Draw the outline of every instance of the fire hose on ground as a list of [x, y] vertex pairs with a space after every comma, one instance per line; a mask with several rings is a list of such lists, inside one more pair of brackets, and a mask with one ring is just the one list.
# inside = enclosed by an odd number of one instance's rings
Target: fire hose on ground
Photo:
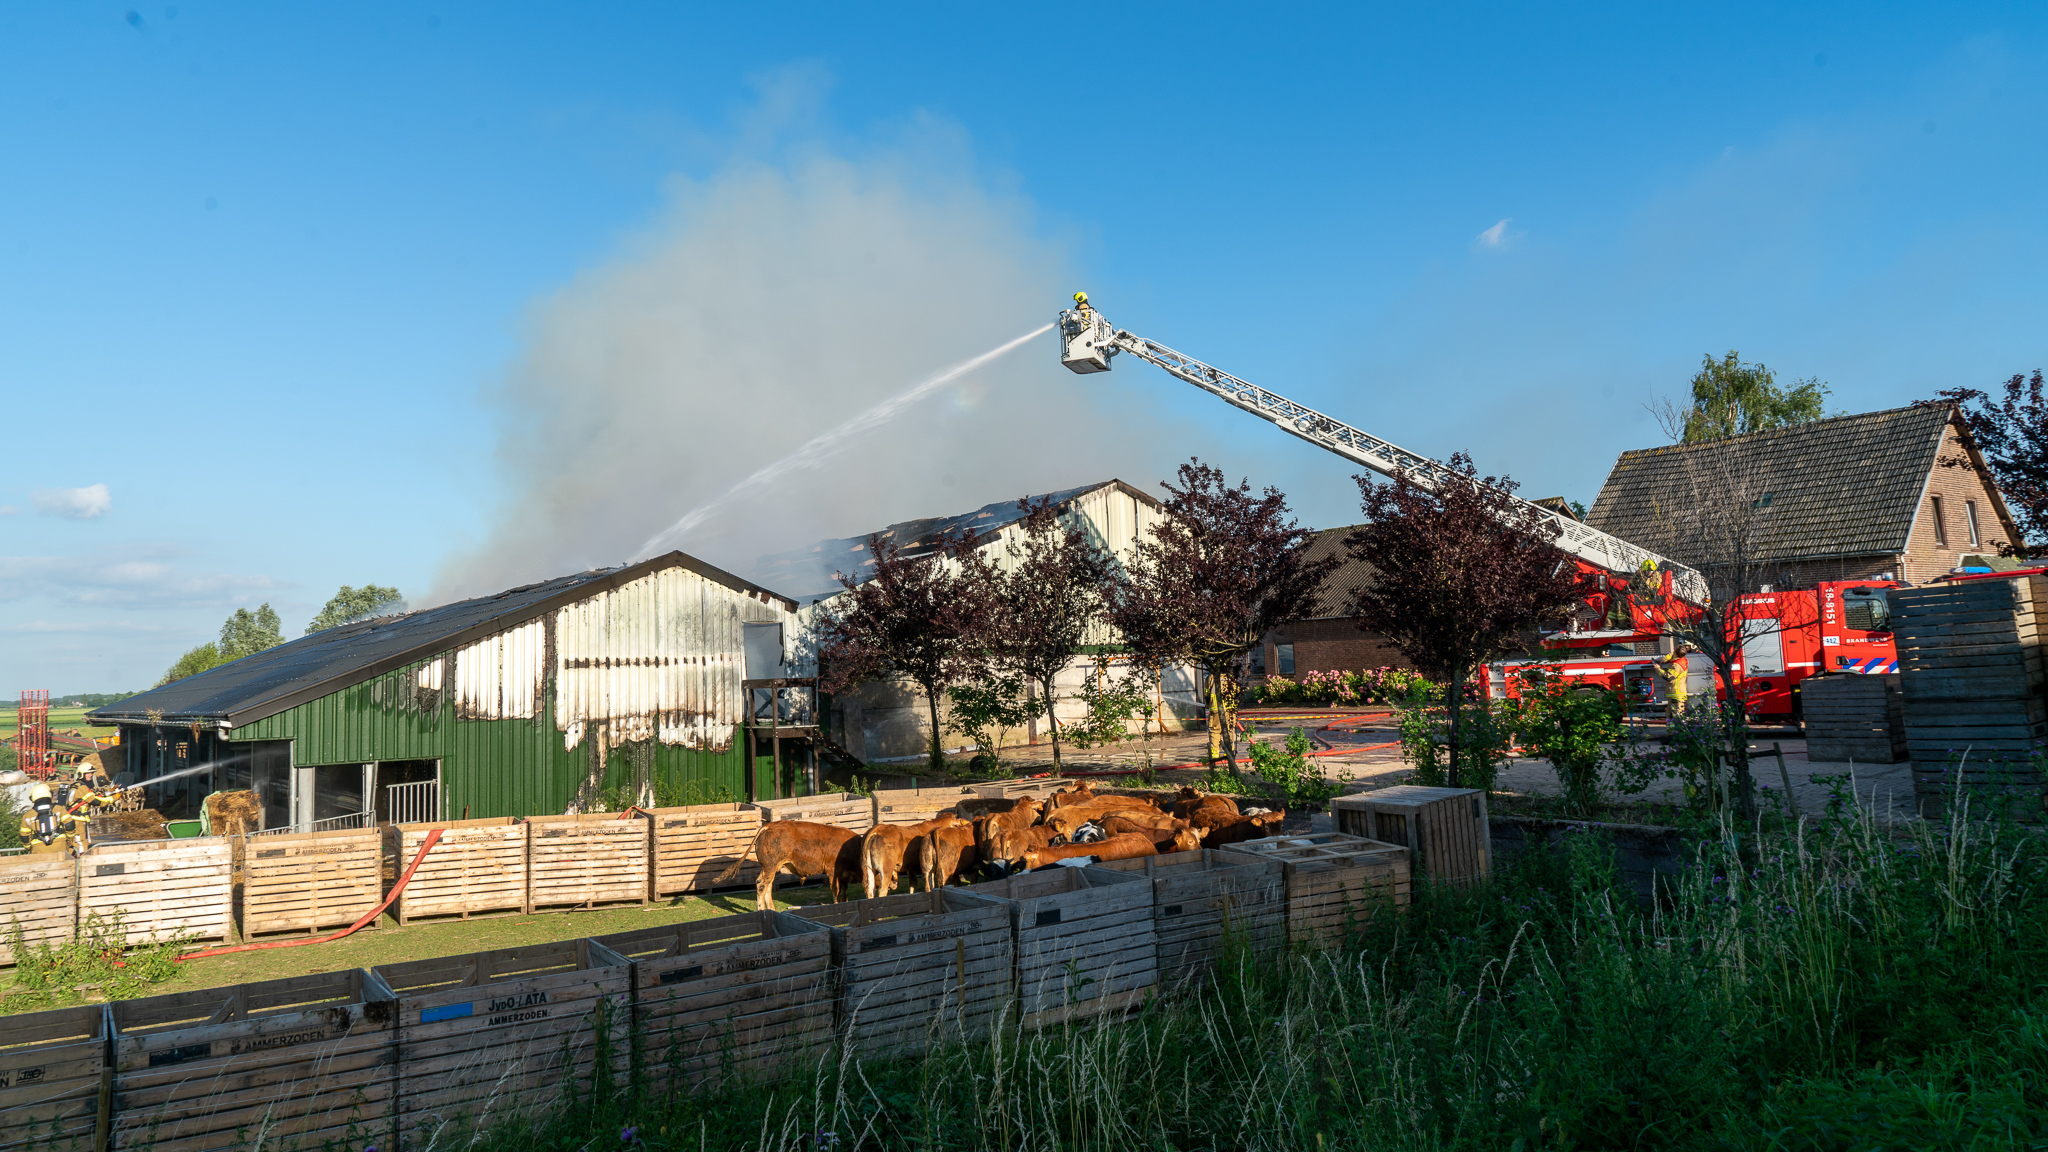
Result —
[[267, 941], [211, 948], [178, 956], [178, 960], [183, 961], [254, 950], [290, 947], [327, 942], [343, 938], [366, 926], [387, 910], [404, 889], [427, 854], [431, 851], [443, 834], [443, 829], [432, 829], [414, 859], [381, 904], [344, 929], [322, 936], [285, 940]]

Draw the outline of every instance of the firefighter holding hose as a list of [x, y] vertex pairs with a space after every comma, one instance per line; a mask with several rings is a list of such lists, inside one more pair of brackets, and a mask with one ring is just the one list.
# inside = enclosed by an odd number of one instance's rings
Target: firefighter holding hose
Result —
[[23, 814], [18, 831], [21, 839], [34, 851], [39, 843], [44, 849], [53, 848], [60, 839], [66, 840], [68, 848], [81, 837], [87, 821], [57, 803], [46, 783], [36, 782], [29, 789], [29, 809]]

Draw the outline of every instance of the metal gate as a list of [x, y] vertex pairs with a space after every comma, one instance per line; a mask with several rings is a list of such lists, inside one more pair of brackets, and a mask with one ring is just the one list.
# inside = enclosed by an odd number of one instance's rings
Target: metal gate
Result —
[[400, 824], [434, 822], [441, 818], [440, 782], [436, 779], [386, 786], [387, 798], [386, 809], [390, 822]]

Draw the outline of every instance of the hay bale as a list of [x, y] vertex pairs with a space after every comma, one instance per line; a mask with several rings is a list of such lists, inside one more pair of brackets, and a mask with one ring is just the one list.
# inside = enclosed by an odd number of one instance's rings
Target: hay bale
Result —
[[92, 839], [103, 842], [161, 840], [169, 837], [166, 820], [154, 809], [144, 809], [139, 811], [104, 813], [91, 818], [89, 826]]
[[209, 795], [204, 802], [208, 834], [214, 836], [240, 835], [261, 830], [263, 817], [262, 803], [255, 790], [219, 791]]

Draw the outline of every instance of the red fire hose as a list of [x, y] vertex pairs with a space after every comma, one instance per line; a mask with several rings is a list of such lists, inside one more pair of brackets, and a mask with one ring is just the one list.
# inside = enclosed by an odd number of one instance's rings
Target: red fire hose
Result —
[[441, 838], [443, 829], [432, 829], [414, 859], [382, 903], [347, 928], [323, 936], [242, 944], [212, 948], [182, 955], [176, 958], [182, 961], [254, 950], [289, 947], [326, 942], [346, 937], [373, 921], [387, 909], [404, 889], [426, 855]]

